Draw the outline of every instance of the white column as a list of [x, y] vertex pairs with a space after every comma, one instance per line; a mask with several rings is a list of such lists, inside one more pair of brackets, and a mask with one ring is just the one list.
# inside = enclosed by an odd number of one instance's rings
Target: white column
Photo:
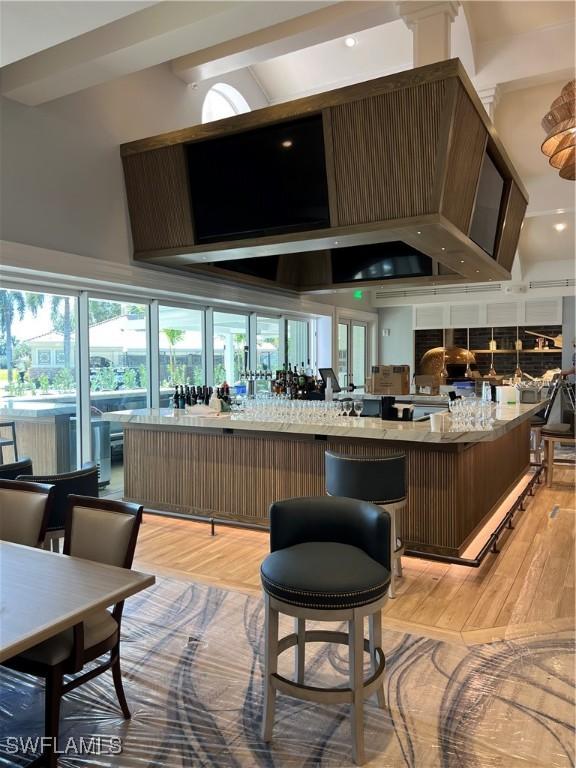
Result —
[[492, 121], [494, 121], [494, 115], [500, 96], [500, 89], [499, 85], [494, 85], [478, 90], [478, 94], [484, 106], [487, 113]]
[[445, 2], [434, 2], [405, 0], [396, 4], [399, 14], [413, 34], [413, 66], [417, 67], [445, 60], [451, 58], [451, 25], [458, 12], [459, 2], [452, 0]]

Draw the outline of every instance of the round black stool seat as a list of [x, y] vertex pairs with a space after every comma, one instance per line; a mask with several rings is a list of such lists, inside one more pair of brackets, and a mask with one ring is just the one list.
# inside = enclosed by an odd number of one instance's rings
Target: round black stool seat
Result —
[[307, 542], [275, 551], [264, 560], [261, 566], [261, 577], [264, 590], [272, 597], [289, 604], [316, 609], [334, 609], [359, 607], [377, 600], [385, 594], [390, 583], [391, 575], [387, 569], [360, 549], [351, 545], [332, 542]]

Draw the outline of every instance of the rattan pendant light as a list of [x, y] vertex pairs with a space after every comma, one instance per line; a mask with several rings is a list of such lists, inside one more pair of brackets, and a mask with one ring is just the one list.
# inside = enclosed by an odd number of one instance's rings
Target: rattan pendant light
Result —
[[550, 165], [559, 170], [560, 177], [573, 181], [576, 177], [576, 111], [575, 107], [576, 95], [576, 80], [571, 80], [563, 88], [559, 97], [553, 102], [549, 111], [544, 117], [541, 124], [547, 135], [541, 147], [543, 153], [548, 156]]

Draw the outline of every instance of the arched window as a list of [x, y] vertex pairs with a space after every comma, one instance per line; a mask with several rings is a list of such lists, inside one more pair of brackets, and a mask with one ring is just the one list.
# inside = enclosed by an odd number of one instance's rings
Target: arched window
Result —
[[205, 97], [202, 108], [202, 123], [205, 123], [229, 117], [246, 112], [250, 111], [250, 107], [246, 100], [236, 88], [225, 83], [217, 83], [209, 89]]

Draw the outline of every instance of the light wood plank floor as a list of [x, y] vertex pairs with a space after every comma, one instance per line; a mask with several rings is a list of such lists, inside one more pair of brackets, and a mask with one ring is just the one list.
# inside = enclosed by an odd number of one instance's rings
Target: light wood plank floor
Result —
[[[517, 512], [514, 531], [504, 534], [499, 555], [489, 554], [479, 568], [440, 564], [414, 558], [403, 557], [404, 575], [398, 583], [396, 599], [389, 600], [384, 612], [384, 625], [453, 642], [472, 644], [570, 628], [574, 625], [575, 608], [574, 535], [576, 513], [574, 489], [568, 469], [555, 473], [555, 484], [550, 490], [541, 485], [524, 512]], [[217, 526], [215, 536], [211, 537], [209, 525], [185, 520], [146, 515], [140, 533], [134, 567], [173, 577], [187, 578], [260, 595], [259, 565], [268, 552], [268, 533]]]

